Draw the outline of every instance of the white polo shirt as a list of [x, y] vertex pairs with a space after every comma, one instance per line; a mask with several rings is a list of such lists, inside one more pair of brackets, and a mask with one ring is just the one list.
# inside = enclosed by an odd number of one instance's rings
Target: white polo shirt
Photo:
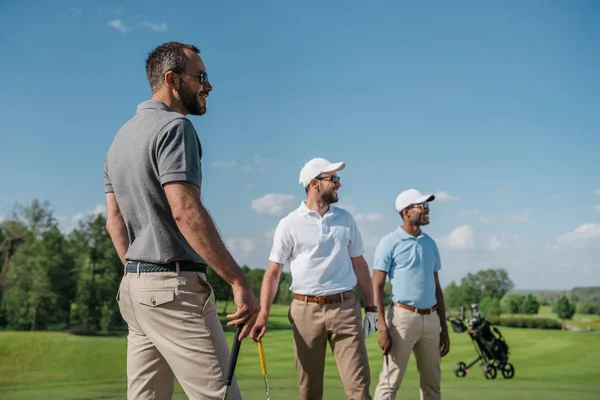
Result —
[[353, 289], [357, 282], [356, 276], [352, 265], [351, 258], [363, 255], [363, 245], [361, 236], [357, 226], [351, 214], [345, 210], [330, 205], [328, 212], [322, 217], [318, 212], [310, 210], [303, 201], [300, 207], [290, 213], [279, 222], [274, 235], [274, 241], [269, 259], [274, 262], [284, 264], [289, 261], [292, 278], [291, 290], [295, 293], [306, 295], [321, 296], [334, 294]]

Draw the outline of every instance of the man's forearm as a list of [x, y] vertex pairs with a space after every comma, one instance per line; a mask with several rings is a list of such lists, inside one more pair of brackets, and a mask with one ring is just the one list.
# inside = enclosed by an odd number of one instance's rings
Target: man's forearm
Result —
[[385, 295], [384, 290], [384, 286], [376, 288], [374, 296], [375, 305], [378, 309], [377, 313], [378, 325], [380, 330], [387, 328], [385, 314], [385, 308], [384, 299]]
[[126, 226], [121, 216], [116, 216], [107, 218], [106, 228], [112, 241], [116, 251], [122, 263], [122, 264], [126, 264], [125, 255], [130, 244]]
[[239, 284], [246, 281], [244, 274], [225, 246], [207, 210], [200, 204], [196, 204], [192, 207], [188, 208], [175, 218], [179, 229], [192, 248], [230, 285]]
[[354, 270], [356, 275], [359, 288], [362, 295], [365, 306], [369, 307], [374, 305], [373, 285], [371, 277], [369, 273], [368, 266], [365, 261], [361, 261], [354, 264]]
[[278, 290], [279, 283], [281, 272], [281, 268], [275, 269], [269, 267], [265, 273], [261, 286], [260, 301], [261, 310], [268, 315], [273, 302]]
[[437, 311], [440, 321], [442, 330], [446, 330], [447, 328], [445, 309], [445, 306], [443, 293], [441, 289], [437, 289], [436, 291], [437, 307]]
[[387, 274], [385, 272], [378, 270], [374, 270], [373, 275], [372, 281], [374, 296], [374, 301], [376, 306], [378, 310], [377, 314], [378, 324], [380, 330], [385, 330], [387, 329], [385, 313], [385, 306], [384, 302], [385, 296], [385, 286], [387, 278]]

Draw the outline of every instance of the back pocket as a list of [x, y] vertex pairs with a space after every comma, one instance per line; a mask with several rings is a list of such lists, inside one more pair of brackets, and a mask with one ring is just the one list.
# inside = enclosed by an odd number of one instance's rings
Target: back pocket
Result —
[[174, 288], [164, 288], [162, 289], [140, 289], [138, 292], [138, 302], [141, 304], [152, 307], [157, 307], [173, 301], [175, 297]]

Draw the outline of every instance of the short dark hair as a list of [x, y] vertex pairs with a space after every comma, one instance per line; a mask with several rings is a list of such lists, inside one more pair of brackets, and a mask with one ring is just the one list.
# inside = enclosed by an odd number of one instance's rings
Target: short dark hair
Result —
[[165, 73], [169, 71], [184, 71], [187, 63], [187, 58], [184, 52], [184, 48], [199, 54], [200, 52], [196, 46], [179, 42], [167, 42], [157, 47], [150, 52], [146, 61], [146, 74], [153, 94], [162, 87]]

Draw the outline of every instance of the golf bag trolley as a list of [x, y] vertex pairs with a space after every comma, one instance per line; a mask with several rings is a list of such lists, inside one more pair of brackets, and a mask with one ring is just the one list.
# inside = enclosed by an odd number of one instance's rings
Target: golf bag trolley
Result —
[[477, 353], [478, 357], [467, 365], [464, 361], [458, 361], [455, 365], [454, 372], [457, 377], [465, 377], [470, 367], [479, 362], [483, 369], [484, 376], [488, 379], [495, 379], [499, 371], [505, 379], [512, 379], [514, 376], [514, 366], [508, 362], [509, 358], [509, 351], [508, 346], [499, 330], [483, 316], [480, 313], [477, 304], [471, 304], [472, 318], [465, 321], [464, 311], [464, 307], [461, 307], [461, 318], [455, 317], [448, 317], [447, 319], [451, 324], [454, 332], [459, 333], [468, 332]]

